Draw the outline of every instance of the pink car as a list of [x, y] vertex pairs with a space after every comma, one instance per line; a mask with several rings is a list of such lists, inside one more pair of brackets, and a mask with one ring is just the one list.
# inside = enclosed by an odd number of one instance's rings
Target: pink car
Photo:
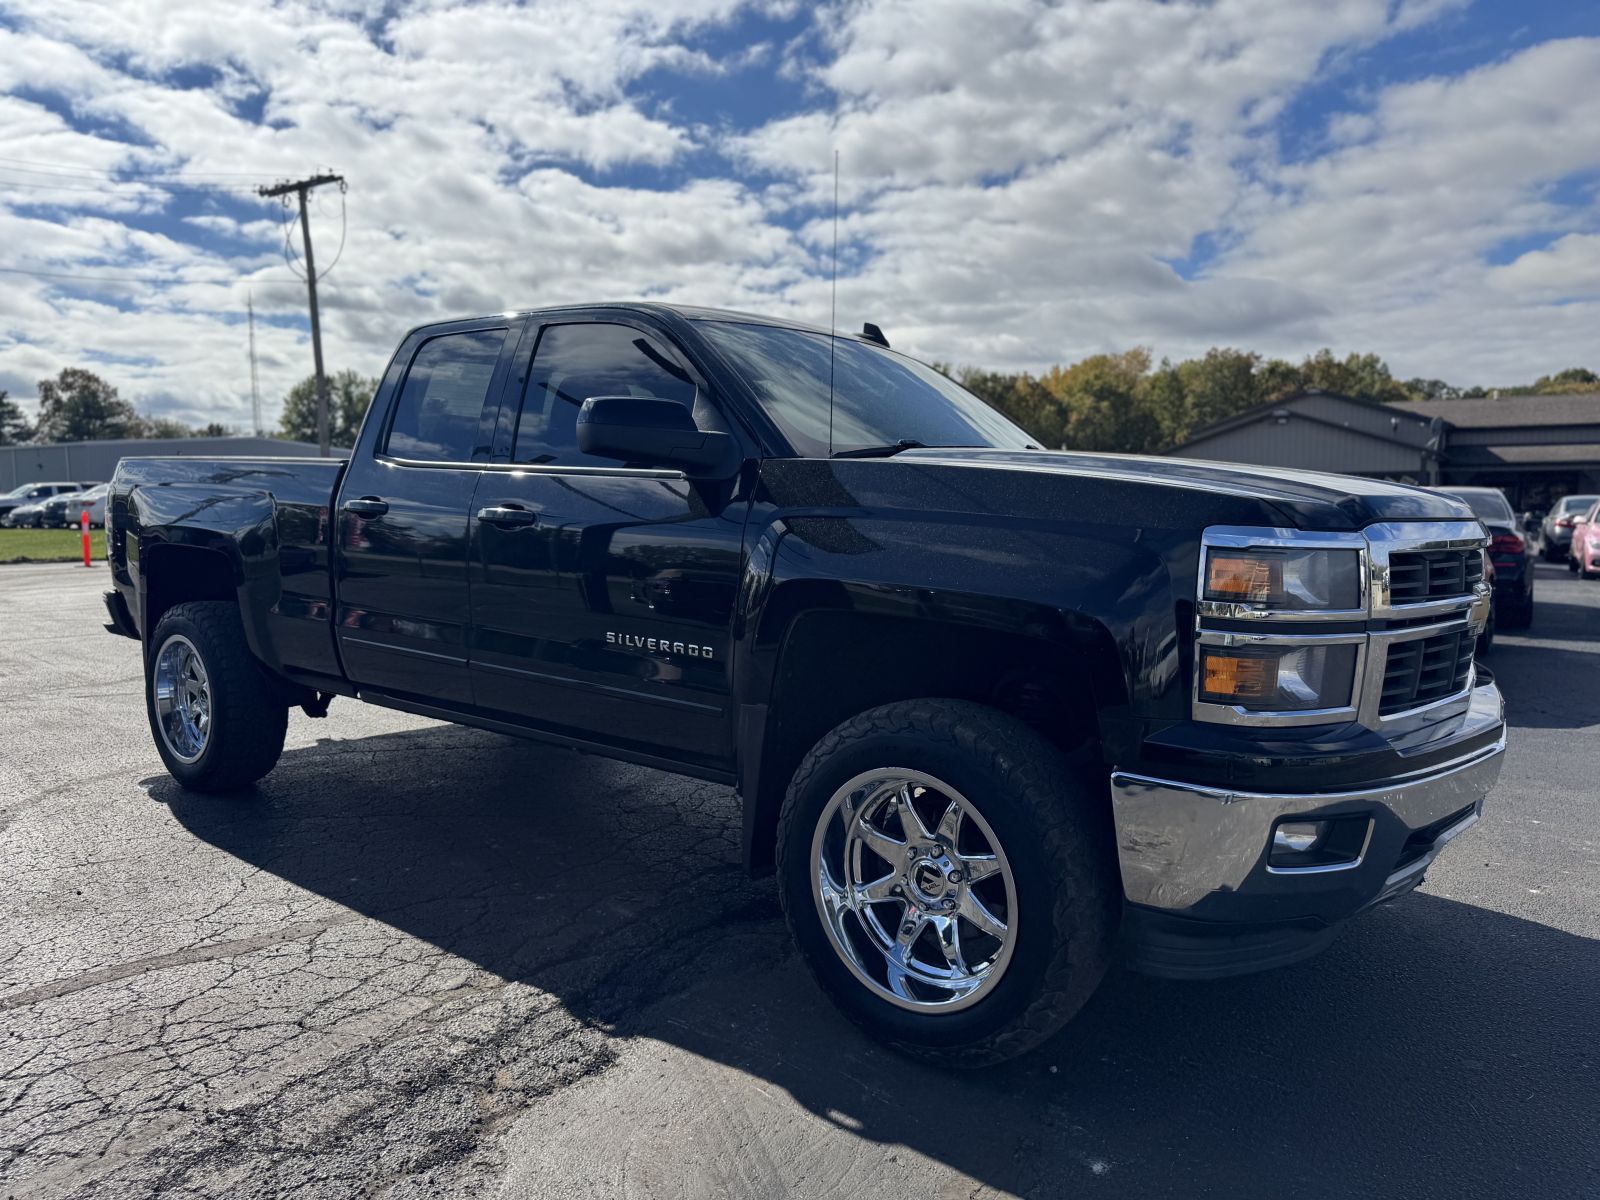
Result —
[[1578, 573], [1586, 580], [1600, 575], [1600, 501], [1596, 501], [1585, 514], [1575, 517], [1569, 560], [1569, 570]]

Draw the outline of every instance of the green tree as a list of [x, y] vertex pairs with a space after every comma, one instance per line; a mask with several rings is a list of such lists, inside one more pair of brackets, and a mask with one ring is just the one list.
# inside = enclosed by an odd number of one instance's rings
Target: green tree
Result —
[[1534, 383], [1534, 391], [1541, 393], [1583, 393], [1600, 391], [1600, 377], [1594, 372], [1584, 367], [1575, 367], [1563, 370], [1553, 375], [1539, 377]]
[[55, 379], [42, 380], [38, 383], [40, 411], [37, 434], [40, 441], [59, 442], [136, 437], [141, 436], [143, 424], [132, 404], [120, 398], [116, 388], [92, 372], [81, 368], [64, 368]]
[[20, 405], [10, 399], [6, 391], [0, 389], [0, 446], [18, 445], [26, 442], [32, 437], [33, 432]]
[[1440, 379], [1426, 379], [1418, 377], [1406, 381], [1402, 386], [1411, 398], [1422, 401], [1428, 401], [1461, 398], [1462, 390]]
[[1356, 398], [1384, 402], [1402, 402], [1410, 398], [1404, 387], [1393, 378], [1387, 366], [1377, 354], [1350, 354], [1342, 360], [1335, 358], [1331, 350], [1324, 348], [1303, 361], [1300, 368], [1304, 386]]
[[1038, 381], [1065, 411], [1065, 426], [1060, 444], [1075, 449], [1138, 453], [1154, 451], [1162, 442], [1161, 424], [1150, 397], [1150, 350], [1140, 347], [1118, 354], [1097, 354], [1067, 367], [1054, 367]]
[[1230, 348], [1211, 348], [1202, 358], [1185, 361], [1178, 368], [1190, 430], [1224, 420], [1259, 404], [1261, 400], [1257, 371], [1260, 365], [1260, 355]]
[[194, 436], [194, 430], [174, 417], [146, 417], [143, 422], [144, 427], [140, 436], [151, 438], [170, 439], [186, 438]]
[[[330, 442], [334, 446], [351, 446], [377, 386], [378, 379], [361, 376], [356, 371], [344, 370], [328, 377]], [[286, 395], [280, 425], [281, 436], [292, 440], [312, 442], [317, 441], [315, 376], [311, 375], [295, 384]]]

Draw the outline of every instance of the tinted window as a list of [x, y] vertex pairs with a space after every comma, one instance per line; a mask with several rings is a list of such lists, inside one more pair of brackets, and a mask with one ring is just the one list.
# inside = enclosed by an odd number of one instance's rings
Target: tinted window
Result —
[[[942, 374], [908, 357], [851, 339], [780, 327], [708, 320], [698, 327], [728, 357], [757, 394], [767, 412], [803, 457], [825, 457], [831, 450], [847, 450], [911, 439], [929, 446], [979, 446], [1018, 449], [1030, 446], [1030, 435]], [[830, 371], [833, 384], [830, 416]]]
[[1588, 509], [1600, 497], [1590, 496], [1568, 496], [1561, 501], [1560, 512], [1571, 513]]
[[506, 331], [500, 328], [443, 335], [427, 341], [414, 356], [401, 393], [387, 441], [387, 452], [402, 458], [432, 461], [471, 461], [478, 447], [482, 413]]
[[1504, 495], [1498, 491], [1462, 490], [1447, 493], [1465, 502], [1479, 519], [1501, 522], [1514, 522], [1514, 515]]
[[548, 326], [540, 336], [519, 416], [512, 461], [523, 463], [616, 466], [615, 460], [586, 456], [577, 451], [576, 416], [585, 399], [600, 396], [629, 396], [672, 400], [693, 408], [696, 388], [676, 356], [660, 340], [632, 327], [610, 323], [587, 323]]

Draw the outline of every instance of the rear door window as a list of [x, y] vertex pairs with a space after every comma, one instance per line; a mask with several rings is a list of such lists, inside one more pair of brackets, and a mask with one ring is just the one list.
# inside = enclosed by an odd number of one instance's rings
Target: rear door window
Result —
[[489, 451], [481, 435], [485, 404], [507, 333], [504, 328], [444, 334], [426, 341], [418, 350], [407, 373], [387, 437], [386, 452], [402, 459], [438, 462], [470, 462]]

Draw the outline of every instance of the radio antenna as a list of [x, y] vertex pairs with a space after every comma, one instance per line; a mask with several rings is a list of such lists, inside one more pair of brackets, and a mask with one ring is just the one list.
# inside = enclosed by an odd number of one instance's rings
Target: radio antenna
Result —
[[833, 214], [829, 346], [830, 359], [829, 364], [829, 412], [828, 429], [830, 458], [833, 452], [834, 377], [837, 299], [839, 189], [839, 151], [835, 148], [833, 156]]

